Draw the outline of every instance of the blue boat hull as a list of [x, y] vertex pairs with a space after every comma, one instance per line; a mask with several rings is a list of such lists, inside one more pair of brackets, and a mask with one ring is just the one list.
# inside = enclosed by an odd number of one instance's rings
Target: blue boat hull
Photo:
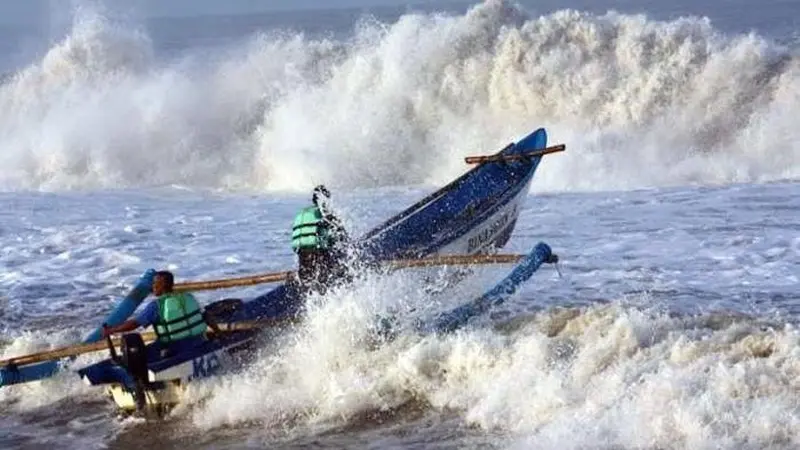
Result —
[[[519, 212], [542, 156], [505, 163], [491, 163], [474, 168], [443, 188], [418, 202], [366, 234], [359, 243], [360, 257], [366, 260], [384, 260], [452, 254], [476, 254], [492, 248], [501, 248], [507, 243], [516, 224]], [[281, 319], [296, 315], [303, 303], [296, 299], [287, 285], [282, 285], [248, 302], [235, 320], [251, 320], [264, 317]], [[516, 155], [547, 147], [547, 135], [545, 129], [539, 129], [498, 153], [504, 155]]]
[[[504, 246], [510, 237], [541, 156], [507, 162], [482, 164], [369, 232], [357, 242], [360, 257], [369, 261], [376, 261], [447, 254], [473, 254]], [[149, 360], [147, 377], [150, 389], [156, 391], [170, 384], [211, 375], [225, 368], [225, 354], [233, 352], [252, 340], [255, 334], [250, 332], [236, 332], [223, 339], [209, 340], [182, 354], [166, 358], [153, 354]], [[262, 295], [245, 302], [231, 318], [232, 322], [269, 319], [278, 320], [295, 318], [300, 312], [302, 301], [285, 283]], [[109, 359], [78, 370], [79, 375], [90, 385], [111, 385], [120, 392], [113, 395], [127, 395], [133, 390], [133, 381], [128, 373]], [[545, 129], [540, 129], [497, 153], [505, 155], [516, 155], [547, 147], [547, 137]]]

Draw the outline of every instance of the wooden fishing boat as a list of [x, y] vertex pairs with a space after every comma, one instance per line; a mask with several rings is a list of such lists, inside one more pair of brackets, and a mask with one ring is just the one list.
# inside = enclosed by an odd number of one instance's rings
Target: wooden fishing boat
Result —
[[[478, 165], [447, 185], [421, 200], [364, 235], [356, 243], [359, 257], [374, 264], [389, 260], [422, 258], [438, 255], [473, 255], [501, 248], [508, 242], [535, 172], [544, 154], [564, 150], [563, 145], [546, 149], [547, 137], [545, 129], [539, 129], [491, 156], [466, 161]], [[162, 411], [178, 402], [186, 384], [194, 379], [206, 377], [247, 362], [247, 349], [266, 325], [294, 321], [301, 313], [302, 297], [289, 283], [283, 283], [260, 296], [246, 301], [227, 300], [207, 306], [205, 311], [229, 327], [185, 351], [166, 355], [145, 344], [139, 332], [122, 336], [119, 355], [109, 340], [110, 358], [78, 370], [78, 374], [90, 385], [106, 387], [117, 406], [123, 410], [151, 410]], [[43, 379], [57, 372], [60, 366], [57, 360], [36, 363], [0, 365], [0, 386]], [[145, 273], [131, 292], [103, 322], [111, 326], [129, 318], [149, 293], [153, 274]], [[537, 246], [536, 255], [523, 260], [517, 268], [528, 275], [514, 278], [516, 285], [528, 278], [549, 255], [549, 246], [546, 252]], [[85, 339], [86, 344], [99, 341], [102, 333], [99, 327]]]

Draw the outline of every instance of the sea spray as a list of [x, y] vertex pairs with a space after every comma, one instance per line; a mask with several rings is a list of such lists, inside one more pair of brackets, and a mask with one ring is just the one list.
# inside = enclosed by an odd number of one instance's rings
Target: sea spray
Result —
[[415, 408], [456, 413], [464, 423], [518, 438], [520, 447], [550, 448], [566, 441], [573, 448], [594, 444], [602, 447], [695, 446], [722, 442], [727, 446], [757, 443], [797, 444], [791, 427], [798, 424], [793, 380], [800, 374], [796, 356], [800, 337], [794, 327], [737, 315], [708, 314], [689, 316], [667, 314], [657, 308], [624, 306], [621, 302], [578, 308], [555, 308], [528, 315], [511, 328], [484, 324], [446, 335], [407, 335], [380, 348], [363, 346], [363, 326], [372, 311], [354, 296], [313, 312], [307, 324], [277, 351], [264, 354], [262, 363], [250, 371], [206, 387], [206, 401], [192, 413], [194, 425], [204, 429], [240, 423], [258, 423], [267, 428], [341, 427], [374, 415], [399, 411], [413, 403]]
[[313, 38], [287, 31], [267, 30], [221, 48], [191, 51], [165, 59], [154, 57], [152, 44], [145, 32], [83, 8], [76, 13], [72, 30], [39, 61], [32, 61], [0, 86], [1, 187], [8, 190], [133, 187], [176, 184], [227, 189], [307, 190], [320, 181], [342, 188], [409, 184], [442, 184], [466, 170], [462, 156], [492, 152], [539, 127], [546, 127], [554, 143], [567, 143], [568, 152], [548, 158], [532, 185], [535, 190], [601, 190], [673, 185], [769, 181], [797, 177], [800, 172], [800, 137], [794, 123], [800, 98], [800, 64], [790, 49], [755, 34], [723, 34], [706, 18], [682, 17], [668, 22], [612, 12], [600, 15], [567, 10], [536, 17], [506, 1], [486, 1], [462, 15], [409, 13], [390, 24], [367, 18], [358, 22], [348, 38]]

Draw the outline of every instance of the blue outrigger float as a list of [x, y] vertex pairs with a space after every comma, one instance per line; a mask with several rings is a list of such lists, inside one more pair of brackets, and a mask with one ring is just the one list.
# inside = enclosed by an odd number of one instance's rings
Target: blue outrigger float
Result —
[[[490, 252], [505, 245], [514, 230], [521, 206], [542, 156], [548, 152], [545, 129], [539, 129], [517, 142], [511, 144], [443, 188], [428, 196], [364, 235], [358, 241], [359, 257], [372, 262], [446, 255], [471, 255]], [[206, 311], [234, 328], [224, 333], [218, 333], [189, 350], [176, 355], [162, 356], [150, 345], [146, 346], [138, 333], [130, 333], [123, 336], [120, 356], [109, 339], [110, 358], [76, 371], [87, 384], [105, 386], [119, 409], [127, 411], [144, 409], [162, 411], [178, 403], [185, 384], [193, 379], [207, 377], [243, 361], [236, 354], [250, 346], [263, 328], [235, 328], [238, 323], [279, 323], [293, 320], [302, 314], [303, 301], [288, 284], [282, 284], [262, 295], [247, 301], [225, 300], [207, 306]], [[419, 330], [436, 332], [452, 331], [491, 306], [505, 300], [545, 262], [554, 262], [555, 258], [546, 244], [540, 243], [518, 265], [513, 272], [496, 287], [474, 301], [440, 316]], [[0, 368], [0, 386], [44, 379], [56, 373], [61, 366], [56, 361]], [[153, 271], [148, 271], [131, 292], [103, 322], [113, 326], [126, 320], [149, 294]], [[100, 341], [101, 332], [99, 327], [83, 341], [87, 343]]]

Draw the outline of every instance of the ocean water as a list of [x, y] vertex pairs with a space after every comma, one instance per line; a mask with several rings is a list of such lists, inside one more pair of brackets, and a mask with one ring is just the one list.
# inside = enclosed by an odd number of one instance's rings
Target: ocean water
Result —
[[[0, 358], [79, 341], [149, 267], [172, 269], [181, 279], [204, 279], [290, 269], [295, 265], [288, 243], [288, 224], [315, 184], [328, 183], [348, 228], [358, 235], [465, 171], [463, 156], [493, 152], [540, 126], [568, 151], [544, 157], [506, 252], [522, 253], [545, 240], [562, 259], [561, 276], [550, 266], [542, 268], [508, 304], [450, 337], [406, 334], [378, 349], [368, 344], [368, 326], [375, 313], [412, 310], [429, 314], [473, 298], [506, 273], [508, 266], [481, 267], [459, 288], [434, 297], [419, 288], [424, 274], [411, 270], [369, 279], [349, 289], [311, 300], [310, 318], [266, 345], [253, 367], [192, 385], [192, 398], [163, 423], [117, 418], [104, 397], [67, 372], [43, 382], [0, 389], [0, 448], [285, 448], [310, 446], [328, 448], [791, 449], [800, 446], [800, 331], [800, 143], [796, 117], [800, 110], [800, 5], [796, 2], [630, 2], [430, 3], [423, 6], [378, 5], [322, 10], [297, 5], [278, 11], [200, 9], [157, 10], [150, 3], [35, 3], [40, 9], [1, 15], [0, 123]], [[253, 296], [268, 286], [198, 296], [203, 303], [229, 295]], [[106, 356], [98, 353], [76, 360], [77, 367]]]

